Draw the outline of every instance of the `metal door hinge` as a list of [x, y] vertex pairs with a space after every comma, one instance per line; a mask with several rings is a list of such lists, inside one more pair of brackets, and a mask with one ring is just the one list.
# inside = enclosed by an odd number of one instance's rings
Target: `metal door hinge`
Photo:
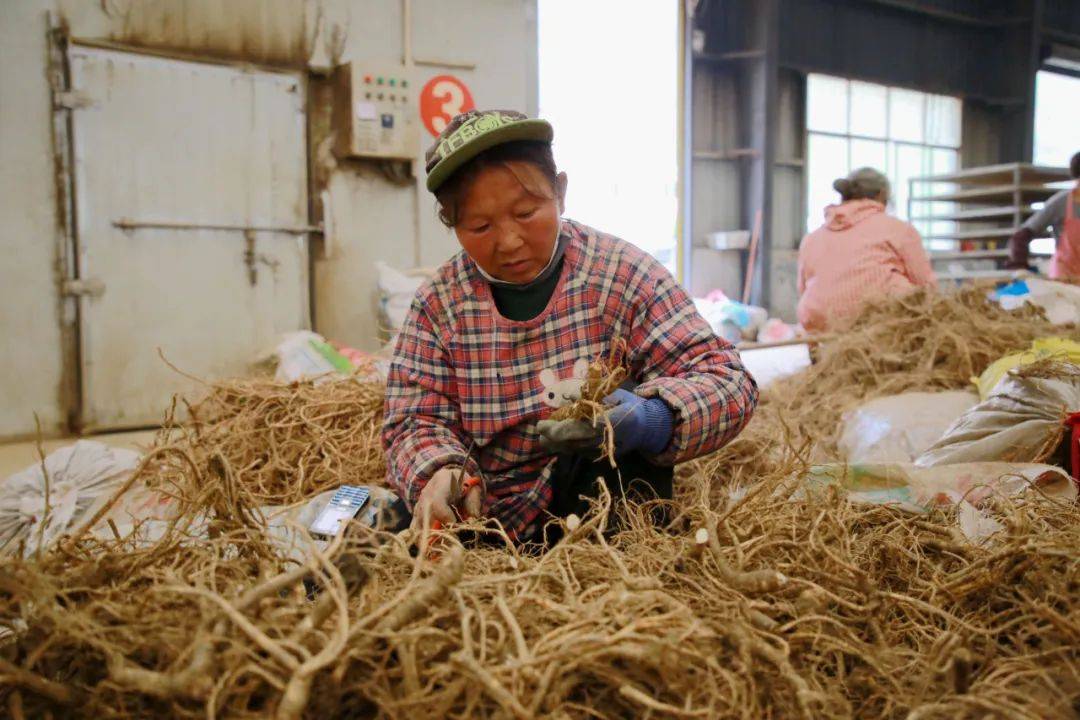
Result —
[[101, 279], [94, 278], [83, 279], [67, 280], [62, 283], [62, 294], [70, 296], [82, 296], [99, 297], [104, 294], [106, 288], [105, 284]]
[[249, 282], [251, 286], [255, 286], [258, 280], [255, 249], [256, 245], [255, 231], [248, 229], [243, 232], [245, 241], [244, 262], [247, 268]]
[[92, 97], [82, 91], [74, 90], [66, 91], [54, 93], [54, 103], [55, 107], [73, 110], [93, 106], [95, 102]]

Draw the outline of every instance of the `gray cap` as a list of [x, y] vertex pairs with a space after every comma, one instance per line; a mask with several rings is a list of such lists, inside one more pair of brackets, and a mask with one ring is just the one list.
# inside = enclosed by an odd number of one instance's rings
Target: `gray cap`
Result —
[[876, 198], [883, 190], [888, 197], [890, 190], [890, 184], [888, 179], [882, 172], [870, 167], [862, 167], [852, 171], [844, 178], [837, 179], [833, 183], [833, 187], [845, 200], [852, 199]]

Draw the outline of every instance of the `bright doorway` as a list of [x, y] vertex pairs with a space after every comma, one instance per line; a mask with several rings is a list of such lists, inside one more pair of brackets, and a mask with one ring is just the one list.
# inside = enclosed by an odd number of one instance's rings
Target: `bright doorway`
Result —
[[552, 123], [555, 129], [554, 150], [557, 163], [569, 176], [566, 216], [638, 245], [674, 271], [676, 263], [678, 205], [679, 5], [677, 0], [628, 4], [623, 0], [539, 0], [539, 115]]
[[1036, 90], [1034, 140], [1034, 164], [1066, 168], [1072, 155], [1080, 150], [1080, 133], [1077, 128], [1080, 124], [1080, 78], [1049, 71], [1038, 71], [1036, 78]]
[[[1060, 167], [1068, 166], [1071, 156], [1080, 150], [1080, 134], [1076, 130], [1080, 113], [1080, 78], [1049, 71], [1039, 71], [1036, 76], [1036, 94], [1033, 151], [1033, 162], [1037, 165]], [[1037, 238], [1031, 245], [1032, 252], [1051, 254], [1054, 250], [1055, 238]]]

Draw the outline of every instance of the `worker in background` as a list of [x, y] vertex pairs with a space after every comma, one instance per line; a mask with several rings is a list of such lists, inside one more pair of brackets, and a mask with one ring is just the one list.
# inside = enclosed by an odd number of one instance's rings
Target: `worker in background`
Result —
[[1073, 187], [1064, 189], [1054, 195], [1044, 204], [1043, 208], [1025, 222], [1010, 239], [1010, 257], [1006, 267], [1010, 269], [1029, 269], [1029, 245], [1035, 237], [1051, 226], [1056, 240], [1055, 250], [1049, 269], [1049, 277], [1054, 278], [1080, 278], [1080, 151], [1072, 156], [1069, 166], [1071, 178], [1078, 180]]
[[802, 239], [798, 257], [798, 320], [807, 331], [819, 332], [842, 325], [853, 317], [866, 300], [887, 295], [901, 295], [919, 287], [934, 287], [936, 279], [920, 236], [913, 225], [886, 214], [890, 191], [888, 179], [876, 169], [863, 167], [832, 183], [842, 199], [840, 204], [825, 207], [825, 224]]
[[[542, 531], [551, 517], [582, 513], [588, 506], [579, 496], [597, 497], [600, 476], [616, 498], [624, 488], [645, 498], [672, 497], [673, 464], [714, 451], [733, 438], [748, 423], [759, 393], [736, 351], [713, 333], [684, 290], [661, 264], [637, 247], [562, 216], [568, 176], [557, 171], [552, 152], [553, 128], [546, 122], [508, 111], [472, 111], [456, 117], [427, 152], [427, 188], [436, 195], [439, 219], [454, 232], [462, 247], [418, 292], [397, 343], [388, 379], [383, 439], [388, 461], [388, 482], [411, 512], [414, 528], [432, 521], [449, 524], [460, 513], [497, 520], [516, 543], [550, 540]], [[619, 473], [598, 456], [604, 429], [580, 420], [552, 421], [547, 416], [578, 396], [588, 363], [606, 354], [625, 340], [634, 388], [618, 390], [608, 400]], [[484, 482], [460, 496], [459, 468]]]

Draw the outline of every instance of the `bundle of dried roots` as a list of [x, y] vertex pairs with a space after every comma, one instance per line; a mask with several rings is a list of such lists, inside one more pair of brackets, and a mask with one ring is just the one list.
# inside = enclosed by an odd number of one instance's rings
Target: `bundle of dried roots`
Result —
[[615, 465], [614, 452], [614, 429], [606, 412], [611, 408], [603, 401], [627, 380], [629, 371], [626, 365], [627, 347], [626, 341], [618, 340], [613, 345], [612, 351], [592, 361], [589, 365], [577, 399], [571, 403], [558, 408], [549, 418], [558, 421], [574, 419], [584, 421], [596, 427], [603, 427], [604, 435], [600, 450], [602, 456], [607, 457], [613, 466]]
[[[226, 381], [211, 384], [204, 399], [188, 408], [189, 422], [181, 423], [167, 421], [155, 444], [159, 447], [175, 447], [184, 451], [204, 475], [219, 477], [226, 473], [233, 475], [256, 504], [290, 504], [343, 484], [384, 484], [385, 464], [380, 441], [385, 386], [377, 382], [349, 378], [314, 384], [310, 382], [281, 384], [268, 379]], [[188, 465], [172, 457], [155, 477], [181, 488], [189, 488], [193, 478]]]

